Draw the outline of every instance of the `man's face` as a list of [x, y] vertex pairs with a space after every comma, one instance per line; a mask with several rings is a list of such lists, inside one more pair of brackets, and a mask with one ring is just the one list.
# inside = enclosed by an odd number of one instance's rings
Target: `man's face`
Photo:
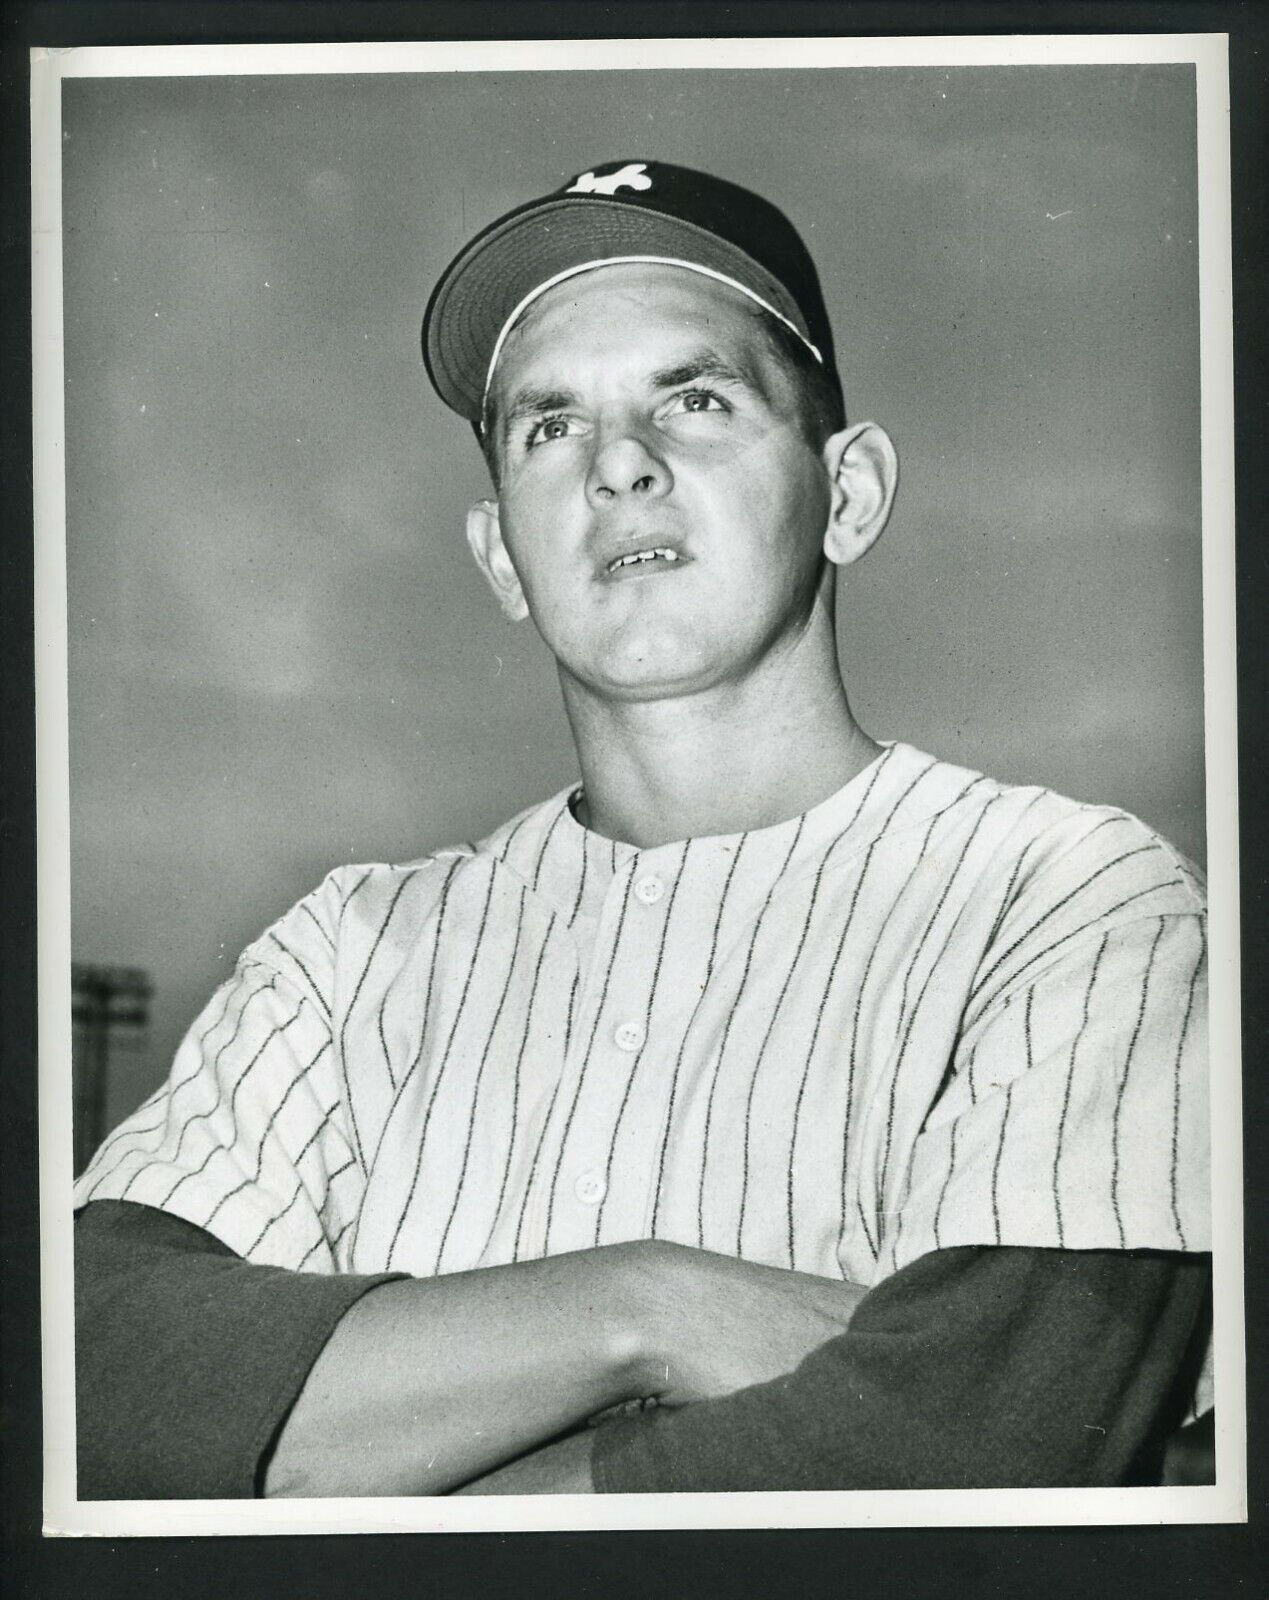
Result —
[[815, 605], [830, 498], [830, 476], [800, 425], [793, 385], [750, 306], [736, 291], [681, 268], [639, 264], [597, 269], [561, 284], [540, 299], [508, 338], [496, 370], [491, 409], [500, 465], [499, 528], [531, 614], [564, 672], [606, 698], [647, 699], [683, 694], [742, 677], [772, 650], [801, 631]]

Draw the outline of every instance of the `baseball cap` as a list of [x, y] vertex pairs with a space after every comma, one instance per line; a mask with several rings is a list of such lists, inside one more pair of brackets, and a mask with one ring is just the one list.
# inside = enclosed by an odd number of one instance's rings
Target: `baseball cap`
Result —
[[680, 266], [731, 285], [789, 328], [811, 351], [840, 393], [831, 330], [814, 263], [791, 221], [769, 201], [733, 183], [699, 171], [648, 159], [608, 162], [580, 174], [552, 193], [525, 203], [490, 224], [462, 249], [442, 274], [428, 302], [422, 329], [423, 358], [430, 380], [443, 401], [480, 430], [489, 383], [507, 333], [539, 295], [568, 277], [609, 264], [648, 261]]

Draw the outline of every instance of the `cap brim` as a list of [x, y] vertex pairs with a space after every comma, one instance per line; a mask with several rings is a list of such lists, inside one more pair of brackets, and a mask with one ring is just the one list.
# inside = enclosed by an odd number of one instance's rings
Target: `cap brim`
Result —
[[743, 251], [710, 231], [647, 206], [589, 196], [560, 196], [513, 214], [473, 241], [446, 270], [429, 301], [423, 324], [423, 357], [430, 377], [441, 398], [462, 416], [479, 423], [490, 359], [509, 316], [538, 286], [580, 265], [621, 257], [661, 257], [698, 264], [733, 281], [771, 307], [809, 341], [801, 311], [780, 282]]

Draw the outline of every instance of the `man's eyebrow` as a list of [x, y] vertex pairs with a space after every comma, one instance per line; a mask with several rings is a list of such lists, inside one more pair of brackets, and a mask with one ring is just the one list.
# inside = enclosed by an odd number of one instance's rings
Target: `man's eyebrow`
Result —
[[507, 425], [526, 417], [567, 408], [577, 403], [577, 396], [568, 390], [527, 385], [516, 391], [504, 409], [500, 408], [500, 420]]
[[672, 366], [660, 369], [650, 374], [650, 384], [654, 389], [673, 388], [705, 379], [743, 384], [761, 395], [765, 392], [756, 372], [747, 361], [728, 360], [709, 348], [703, 346]]

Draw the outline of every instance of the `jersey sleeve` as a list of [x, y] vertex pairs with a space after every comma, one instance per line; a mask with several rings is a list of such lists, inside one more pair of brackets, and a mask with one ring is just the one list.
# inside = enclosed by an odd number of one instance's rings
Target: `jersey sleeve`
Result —
[[[1004, 913], [997, 937], [986, 953], [945, 1078], [908, 1153], [906, 1180], [884, 1223], [880, 1270], [897, 1271], [931, 1251], [957, 1246], [998, 1245], [1074, 1250], [1211, 1251], [1205, 918], [1198, 877], [1136, 820], [1114, 814], [1041, 867]], [[1210, 1370], [1203, 1370], [1195, 1407], [1210, 1404]]]
[[1164, 916], [1093, 932], [1032, 980], [1010, 990], [965, 1039], [946, 1087], [914, 1145], [906, 1190], [888, 1241], [897, 1267], [932, 1249], [964, 1244], [1008, 1244], [1073, 1249], [1210, 1250], [1203, 927], [1197, 916]]
[[340, 1093], [331, 1023], [335, 951], [342, 892], [340, 874], [335, 874], [243, 952], [233, 975], [213, 996], [180, 1045], [166, 1083], [104, 1141], [75, 1186], [75, 1206], [106, 1199], [135, 1202], [175, 1215], [211, 1234], [247, 1261], [317, 1272], [336, 1271], [365, 1183]]

